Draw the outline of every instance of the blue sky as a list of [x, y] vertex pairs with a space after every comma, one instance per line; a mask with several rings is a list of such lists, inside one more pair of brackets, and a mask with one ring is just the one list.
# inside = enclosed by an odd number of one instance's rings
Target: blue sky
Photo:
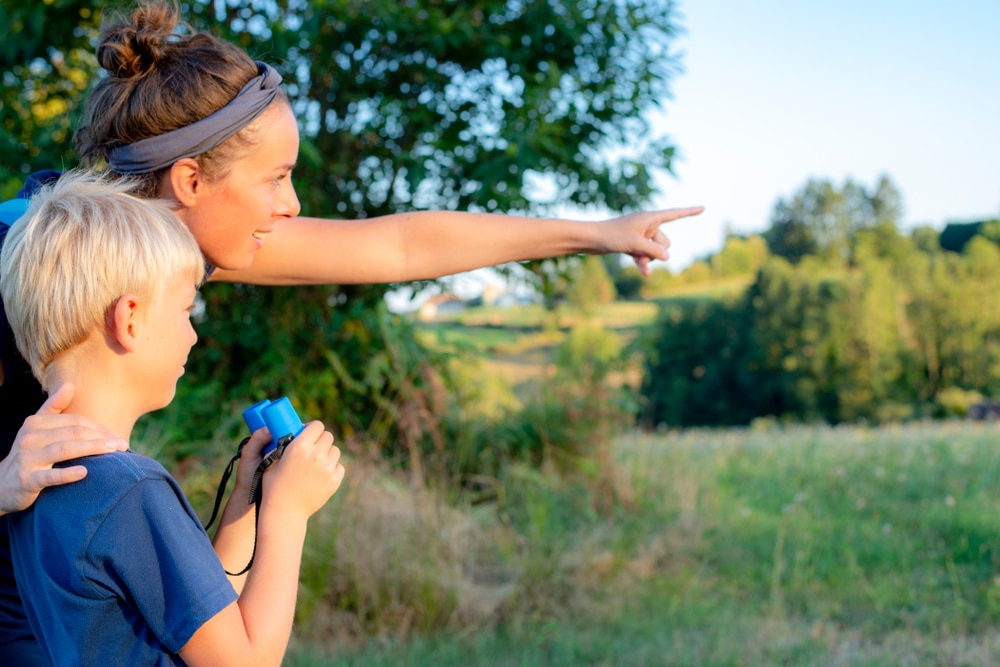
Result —
[[827, 178], [839, 185], [849, 177], [869, 187], [886, 173], [903, 193], [905, 227], [927, 223], [939, 228], [947, 221], [1000, 217], [1000, 0], [957, 0], [950, 2], [887, 0], [819, 2], [812, 0], [678, 0], [680, 22], [686, 32], [677, 41], [685, 70], [673, 81], [673, 97], [656, 116], [656, 127], [671, 136], [680, 153], [674, 177], [664, 176], [656, 207], [706, 205], [703, 215], [664, 227], [673, 243], [669, 267], [675, 271], [721, 246], [727, 227], [741, 234], [766, 229], [776, 199], [791, 196], [811, 177]]
[[[671, 259], [664, 265], [675, 272], [722, 247], [727, 228], [739, 234], [766, 230], [776, 200], [790, 197], [812, 177], [829, 179], [839, 186], [849, 177], [869, 188], [885, 173], [901, 191], [904, 204], [903, 228], [928, 224], [940, 229], [947, 222], [1000, 217], [1000, 0], [954, 0], [945, 3], [922, 0], [678, 0], [679, 22], [684, 29], [674, 48], [682, 54], [683, 71], [672, 82], [673, 95], [654, 116], [657, 132], [667, 133], [679, 150], [673, 176], [664, 175], [652, 208], [704, 205], [707, 209], [699, 216], [663, 226], [672, 243]], [[474, 295], [486, 284], [503, 282], [487, 270], [460, 275], [452, 284], [461, 295]], [[567, 217], [599, 217], [593, 212], [562, 211]]]

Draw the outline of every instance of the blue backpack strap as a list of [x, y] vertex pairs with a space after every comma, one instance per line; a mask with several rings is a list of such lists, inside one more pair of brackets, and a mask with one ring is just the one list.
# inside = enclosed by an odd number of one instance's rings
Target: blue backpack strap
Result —
[[42, 170], [30, 174], [14, 199], [0, 202], [0, 224], [10, 227], [26, 212], [29, 198], [44, 186], [55, 182], [62, 173], [52, 170]]
[[11, 226], [26, 212], [28, 205], [28, 199], [12, 199], [0, 203], [0, 224]]
[[21, 198], [28, 199], [40, 189], [45, 186], [53, 184], [61, 176], [61, 172], [53, 170], [41, 170], [32, 173], [27, 177], [22, 187], [16, 194], [16, 198]]

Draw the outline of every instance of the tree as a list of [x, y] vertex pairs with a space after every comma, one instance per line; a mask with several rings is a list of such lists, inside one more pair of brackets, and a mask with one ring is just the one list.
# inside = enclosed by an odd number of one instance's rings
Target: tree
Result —
[[614, 287], [619, 298], [625, 300], [635, 299], [640, 297], [641, 291], [644, 284], [644, 279], [638, 267], [634, 266], [628, 266], [622, 268], [618, 273], [613, 276]]
[[[569, 204], [621, 211], [642, 205], [654, 193], [654, 171], [669, 170], [674, 152], [668, 138], [652, 130], [645, 111], [666, 101], [678, 61], [670, 49], [677, 30], [674, 3], [669, 0], [526, 0], [499, 0], [462, 3], [440, 1], [350, 0], [189, 0], [180, 5], [188, 23], [217, 32], [279, 68], [303, 132], [296, 178], [304, 213], [359, 218], [404, 210], [437, 208], [538, 213]], [[258, 394], [308, 395], [316, 414], [336, 414], [350, 404], [356, 428], [393, 413], [393, 404], [428, 406], [426, 371], [403, 379], [399, 368], [421, 369], [420, 363], [398, 363], [393, 319], [385, 313], [382, 296], [391, 286], [342, 286], [289, 290], [213, 284], [205, 289], [210, 317], [200, 326], [202, 344], [192, 353], [187, 384], [214, 382], [234, 401], [245, 402], [249, 386]], [[84, 94], [79, 85], [97, 77], [90, 54], [101, 2], [83, 0], [19, 3], [4, 0], [0, 20], [27, 28], [7, 33], [4, 45], [3, 128], [0, 182], [8, 187], [28, 169], [72, 165], [69, 132]], [[53, 89], [63, 94], [69, 114], [43, 115], [34, 70], [52, 72]], [[344, 332], [364, 332], [365, 343], [349, 355], [331, 356], [346, 344]], [[303, 379], [281, 364], [290, 359], [311, 360]], [[323, 399], [307, 380], [320, 374], [330, 382]], [[73, 54], [71, 72], [59, 68]]]
[[568, 287], [566, 296], [569, 303], [582, 313], [588, 315], [592, 314], [596, 305], [613, 302], [616, 296], [615, 286], [601, 258], [596, 256], [587, 256], [580, 262], [572, 282]]
[[97, 69], [92, 43], [97, 34], [101, 3], [90, 0], [53, 0], [43, 3], [26, 3], [13, 0], [1, 0], [0, 5], [0, 20], [7, 30], [0, 47], [0, 200], [12, 197], [30, 171], [45, 168], [60, 168], [74, 165], [77, 161], [72, 148], [72, 133], [77, 124], [88, 84], [94, 79]]
[[851, 261], [854, 235], [861, 230], [881, 224], [897, 225], [902, 214], [901, 194], [887, 176], [882, 176], [872, 191], [848, 178], [839, 190], [827, 179], [811, 179], [788, 201], [781, 199], [775, 204], [771, 228], [764, 234], [772, 253], [796, 263], [807, 255], [819, 255], [829, 261], [842, 263]]
[[728, 303], [719, 301], [684, 310], [675, 308], [653, 333], [643, 389], [646, 422], [685, 425], [745, 423], [758, 416], [837, 422], [892, 420], [929, 414], [959, 397], [1000, 394], [1000, 313], [991, 307], [1000, 291], [1000, 247], [984, 236], [975, 236], [960, 254], [934, 247], [937, 235], [916, 239], [900, 236], [891, 221], [885, 220], [856, 233], [854, 264], [833, 266], [808, 255], [796, 266], [777, 256], [764, 263], [743, 298]]
[[[199, 21], [211, 16], [224, 26], [225, 35], [279, 66], [303, 128], [302, 149], [296, 176], [304, 212], [358, 218], [410, 209], [440, 208], [541, 213], [557, 203], [625, 210], [647, 200], [653, 191], [652, 170], [669, 168], [673, 152], [668, 140], [652, 131], [642, 111], [667, 99], [669, 79], [677, 64], [669, 49], [675, 30], [672, 2], [496, 1], [479, 3], [315, 0], [279, 0], [273, 3], [245, 6], [190, 4]], [[366, 302], [378, 309], [385, 286], [348, 287], [315, 288], [315, 299], [298, 291], [283, 298], [345, 304]], [[213, 313], [222, 327], [236, 320], [239, 300], [230, 286]], [[259, 338], [246, 338], [235, 347], [246, 358], [267, 345]], [[370, 402], [367, 409], [357, 404], [354, 418], [362, 422], [387, 409]], [[318, 335], [306, 348], [335, 349], [343, 341]], [[346, 375], [372, 382], [388, 381], [347, 365]], [[550, 281], [541, 263], [529, 263], [529, 268]], [[424, 381], [419, 376], [405, 387], [419, 389]], [[251, 378], [234, 377], [236, 386]], [[555, 262], [543, 266], [566, 266], [572, 263]], [[267, 311], [255, 316], [270, 321]]]
[[767, 244], [763, 237], [756, 235], [744, 238], [730, 234], [726, 239], [723, 249], [711, 258], [711, 264], [716, 276], [723, 277], [754, 274], [766, 260], [770, 256]]

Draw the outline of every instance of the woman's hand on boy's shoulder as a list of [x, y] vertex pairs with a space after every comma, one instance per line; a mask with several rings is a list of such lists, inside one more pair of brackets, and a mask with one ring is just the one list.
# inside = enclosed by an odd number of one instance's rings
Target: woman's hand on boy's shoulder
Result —
[[22, 510], [32, 505], [44, 488], [78, 481], [86, 476], [86, 468], [80, 465], [53, 469], [54, 464], [82, 457], [128, 449], [128, 443], [113, 432], [84, 417], [63, 412], [71, 402], [74, 389], [70, 383], [58, 388], [34, 415], [28, 418], [17, 433], [8, 456], [0, 462], [0, 515]]

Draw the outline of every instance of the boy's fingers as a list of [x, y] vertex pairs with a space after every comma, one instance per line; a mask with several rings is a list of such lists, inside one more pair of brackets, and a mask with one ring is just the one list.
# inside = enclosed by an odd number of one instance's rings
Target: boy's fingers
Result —
[[333, 434], [328, 431], [324, 430], [319, 436], [316, 441], [318, 445], [326, 449], [332, 448], [334, 444], [334, 438]]
[[332, 481], [334, 485], [335, 491], [341, 485], [345, 476], [345, 469], [343, 465], [338, 463], [334, 471]]
[[252, 457], [260, 456], [261, 451], [266, 444], [270, 442], [271, 437], [267, 427], [262, 427], [253, 433], [243, 448], [243, 452]]

